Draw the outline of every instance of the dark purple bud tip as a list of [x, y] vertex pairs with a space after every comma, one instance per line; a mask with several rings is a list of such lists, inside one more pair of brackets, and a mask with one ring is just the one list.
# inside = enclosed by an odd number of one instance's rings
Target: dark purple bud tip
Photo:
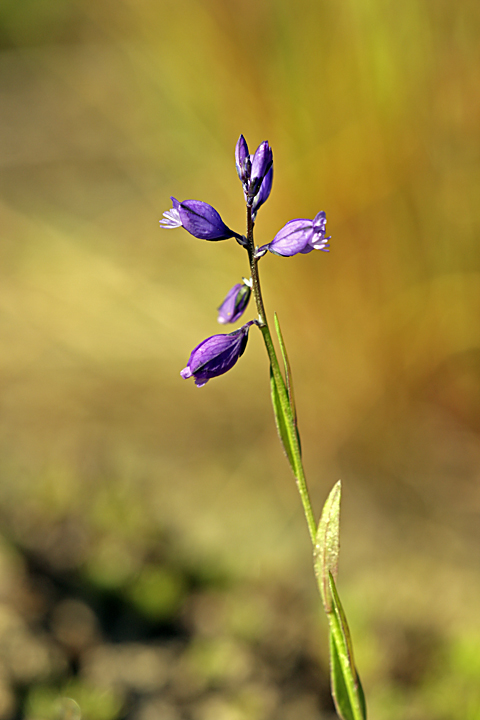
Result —
[[202, 387], [212, 378], [222, 375], [232, 368], [244, 352], [247, 344], [249, 328], [255, 321], [251, 321], [232, 333], [214, 335], [201, 342], [192, 352], [186, 367], [180, 373], [183, 378], [187, 379], [193, 376], [197, 387]]
[[249, 302], [251, 294], [251, 281], [244, 279], [243, 283], [239, 283], [233, 286], [226, 296], [222, 303], [218, 309], [218, 317], [217, 319], [220, 324], [235, 323], [243, 314]]
[[326, 213], [321, 210], [313, 220], [303, 219], [297, 219], [289, 221], [276, 235], [271, 243], [267, 246], [270, 251], [275, 254], [288, 257], [299, 253], [306, 254], [315, 249], [329, 251], [328, 241], [331, 237], [325, 238], [326, 224]]

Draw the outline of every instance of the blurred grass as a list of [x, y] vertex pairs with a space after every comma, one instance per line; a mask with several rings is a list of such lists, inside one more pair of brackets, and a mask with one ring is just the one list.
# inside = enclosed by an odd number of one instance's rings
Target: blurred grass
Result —
[[[160, 233], [157, 223], [171, 196], [201, 198], [217, 207], [228, 224], [243, 229], [242, 195], [232, 161], [234, 143], [241, 131], [252, 147], [268, 137], [276, 157], [273, 195], [259, 215], [257, 242], [265, 242], [289, 219], [327, 210], [333, 252], [286, 260], [272, 257], [262, 263], [267, 306], [279, 313], [293, 368], [309, 480], [317, 508], [340, 475], [346, 488], [341, 577], [373, 716], [411, 719], [476, 718], [479, 702], [465, 658], [479, 655], [480, 365], [478, 321], [480, 316], [480, 139], [480, 10], [477, 2], [349, 0], [345, 3], [234, 0], [130, 1], [89, 3], [84, 0], [0, 2], [0, 185], [1, 467], [0, 507], [5, 535], [22, 548], [44, 554], [54, 568], [80, 569], [86, 579], [122, 590], [155, 614], [151, 589], [168, 576], [176, 593], [175, 562], [241, 578], [286, 580], [315, 601], [307, 539], [295, 490], [275, 439], [267, 388], [267, 369], [259, 338], [252, 336], [247, 354], [235, 370], [199, 392], [178, 377], [192, 347], [217, 329], [214, 310], [230, 286], [246, 273], [245, 259], [233, 243], [201, 243], [183, 233]], [[175, 537], [176, 557], [157, 572], [148, 557], [165, 533]], [[401, 676], [416, 648], [425, 665], [411, 679]]]

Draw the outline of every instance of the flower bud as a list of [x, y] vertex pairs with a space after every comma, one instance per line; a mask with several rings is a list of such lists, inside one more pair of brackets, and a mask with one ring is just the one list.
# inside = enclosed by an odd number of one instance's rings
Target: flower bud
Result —
[[180, 373], [183, 378], [187, 379], [193, 376], [197, 387], [202, 387], [212, 378], [222, 375], [232, 368], [244, 352], [247, 344], [249, 328], [255, 321], [251, 321], [232, 333], [214, 335], [201, 342], [192, 352], [186, 367]]
[[247, 144], [243, 135], [240, 135], [235, 148], [235, 157], [237, 173], [243, 184], [248, 183], [250, 178], [251, 166], [251, 161]]
[[259, 190], [265, 176], [272, 166], [273, 160], [273, 154], [271, 149], [269, 146], [268, 141], [265, 141], [260, 144], [255, 153], [252, 162], [250, 182], [248, 193], [251, 198], [255, 197]]
[[243, 280], [245, 282], [234, 285], [227, 295], [218, 309], [218, 322], [222, 324], [231, 323], [235, 323], [243, 314], [249, 302], [251, 294], [251, 288], [248, 281]]

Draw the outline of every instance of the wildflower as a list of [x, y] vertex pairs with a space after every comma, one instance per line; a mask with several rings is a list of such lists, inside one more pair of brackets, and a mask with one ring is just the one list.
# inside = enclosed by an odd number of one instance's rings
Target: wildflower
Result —
[[187, 379], [193, 376], [197, 387], [202, 387], [212, 378], [222, 375], [232, 368], [244, 352], [247, 344], [249, 328], [255, 321], [251, 321], [232, 333], [214, 335], [201, 342], [192, 352], [186, 367], [180, 373], [183, 378]]
[[218, 309], [218, 322], [222, 324], [231, 323], [235, 323], [243, 314], [249, 302], [251, 294], [251, 281], [244, 279], [243, 283], [239, 283], [233, 286], [226, 296], [222, 303]]
[[283, 256], [292, 256], [299, 253], [306, 254], [315, 249], [329, 252], [329, 246], [328, 241], [331, 236], [325, 238], [326, 224], [326, 212], [320, 211], [313, 220], [303, 219], [297, 219], [289, 221], [276, 235], [271, 243], [260, 248], [260, 251], [266, 249], [275, 254]]
[[164, 219], [160, 220], [161, 227], [168, 229], [183, 227], [191, 234], [197, 238], [212, 241], [221, 240], [240, 236], [225, 225], [218, 212], [211, 206], [203, 201], [193, 200], [188, 200], [181, 202], [172, 197], [172, 209], [163, 213]]

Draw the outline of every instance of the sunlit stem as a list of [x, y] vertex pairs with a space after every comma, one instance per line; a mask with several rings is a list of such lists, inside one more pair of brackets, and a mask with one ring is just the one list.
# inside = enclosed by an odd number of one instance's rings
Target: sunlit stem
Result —
[[254, 223], [252, 215], [252, 208], [247, 205], [247, 248], [249, 259], [253, 292], [258, 314], [258, 325], [261, 331], [270, 362], [275, 383], [283, 406], [290, 408], [287, 412], [287, 430], [292, 451], [292, 470], [295, 477], [312, 543], [315, 547], [316, 531], [316, 524], [305, 476], [298, 439], [295, 419], [291, 409], [287, 391], [275, 350], [268, 324], [262, 296], [258, 267], [258, 260], [255, 256], [254, 231]]

